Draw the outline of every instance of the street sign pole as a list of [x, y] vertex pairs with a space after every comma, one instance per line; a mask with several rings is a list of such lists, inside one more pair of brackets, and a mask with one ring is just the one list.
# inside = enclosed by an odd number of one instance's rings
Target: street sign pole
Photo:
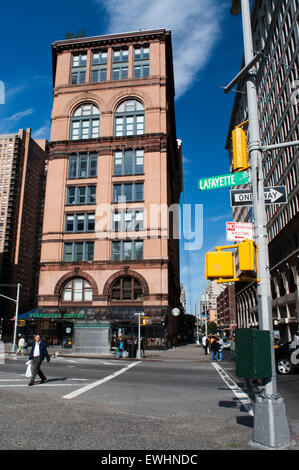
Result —
[[141, 334], [140, 317], [145, 315], [145, 313], [143, 312], [139, 312], [134, 314], [138, 316], [138, 346], [136, 358], [140, 360], [141, 358], [140, 338]]
[[[258, 312], [260, 329], [270, 331], [271, 344], [272, 378], [266, 383], [263, 393], [258, 396], [255, 407], [254, 432], [253, 442], [274, 448], [282, 447], [290, 444], [290, 436], [283, 399], [277, 392], [272, 315], [272, 304], [270, 282], [270, 271], [265, 208], [262, 160], [262, 153], [260, 144], [259, 123], [256, 84], [256, 71], [251, 69], [246, 78], [248, 109], [249, 133], [249, 150], [251, 162], [251, 179], [253, 195], [253, 205], [255, 236], [255, 240], [258, 246], [258, 273], [260, 281], [258, 285]], [[253, 47], [249, 0], [241, 0], [245, 62], [245, 66], [253, 60]]]
[[14, 330], [14, 334], [12, 346], [12, 351], [13, 353], [16, 349], [16, 339], [17, 327], [19, 308], [20, 289], [20, 283], [18, 283], [17, 286], [17, 298], [15, 302], [16, 302], [15, 319]]

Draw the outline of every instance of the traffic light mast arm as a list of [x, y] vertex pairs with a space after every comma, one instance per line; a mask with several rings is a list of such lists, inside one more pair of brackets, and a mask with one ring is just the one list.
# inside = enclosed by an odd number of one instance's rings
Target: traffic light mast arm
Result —
[[244, 126], [244, 125], [248, 124], [248, 119], [243, 122], [235, 126], [235, 128], [239, 128]]
[[215, 247], [216, 252], [217, 251], [221, 251], [225, 249], [233, 249], [231, 248], [237, 249], [239, 244], [234, 244], [232, 245], [228, 245]]
[[259, 283], [260, 279], [258, 277], [254, 277], [240, 276], [239, 278], [235, 278], [227, 279], [220, 278], [216, 281], [217, 283], [218, 284], [232, 282], [254, 282]]

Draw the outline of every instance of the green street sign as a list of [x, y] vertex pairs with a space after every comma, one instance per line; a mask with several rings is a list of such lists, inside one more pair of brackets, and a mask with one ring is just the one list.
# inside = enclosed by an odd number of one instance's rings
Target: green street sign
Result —
[[234, 173], [215, 177], [203, 178], [198, 180], [198, 190], [200, 191], [212, 189], [217, 189], [226, 187], [231, 186], [241, 185], [249, 183], [249, 175], [250, 175], [249, 171]]

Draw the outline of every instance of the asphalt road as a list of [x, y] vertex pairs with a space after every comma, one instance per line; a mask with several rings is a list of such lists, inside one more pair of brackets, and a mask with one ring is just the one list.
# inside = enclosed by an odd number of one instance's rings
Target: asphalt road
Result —
[[[26, 359], [9, 356], [0, 367], [1, 438], [0, 443], [1, 450], [142, 450], [255, 450], [249, 443], [252, 438], [253, 414], [248, 396], [241, 389], [232, 391], [231, 384], [241, 382], [233, 376], [234, 367], [232, 361], [228, 360], [213, 365], [210, 361], [184, 358], [168, 360], [131, 361], [58, 357], [42, 367], [48, 379], [47, 383], [28, 387], [28, 379], [24, 376]], [[279, 387], [284, 393], [288, 415], [293, 421], [296, 436], [299, 421], [296, 399], [299, 375], [279, 378]]]

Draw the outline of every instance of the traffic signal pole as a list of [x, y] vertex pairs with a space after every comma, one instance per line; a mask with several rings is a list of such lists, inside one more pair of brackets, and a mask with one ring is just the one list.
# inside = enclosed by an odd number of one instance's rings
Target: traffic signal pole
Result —
[[248, 149], [250, 157], [251, 169], [251, 182], [252, 186], [255, 241], [258, 247], [258, 272], [259, 282], [257, 287], [259, 328], [270, 331], [271, 345], [272, 376], [266, 384], [262, 393], [256, 397], [253, 444], [258, 444], [273, 448], [280, 448], [290, 444], [290, 436], [283, 399], [277, 392], [272, 313], [272, 303], [270, 281], [270, 269], [268, 247], [267, 226], [264, 195], [264, 187], [262, 161], [262, 153], [260, 140], [255, 68], [246, 69], [249, 64], [254, 62], [250, 12], [249, 0], [241, 0], [246, 79], [248, 107], [249, 137]]
[[[16, 299], [0, 294], [0, 297], [2, 297], [12, 301], [15, 302], [16, 306], [15, 312], [14, 331], [12, 343], [11, 348], [11, 352], [15, 352], [16, 350], [16, 341], [17, 325], [18, 319], [19, 307], [20, 291], [21, 285], [19, 282], [17, 285], [17, 297]], [[15, 284], [1, 284], [1, 286], [11, 287], [15, 286]]]

